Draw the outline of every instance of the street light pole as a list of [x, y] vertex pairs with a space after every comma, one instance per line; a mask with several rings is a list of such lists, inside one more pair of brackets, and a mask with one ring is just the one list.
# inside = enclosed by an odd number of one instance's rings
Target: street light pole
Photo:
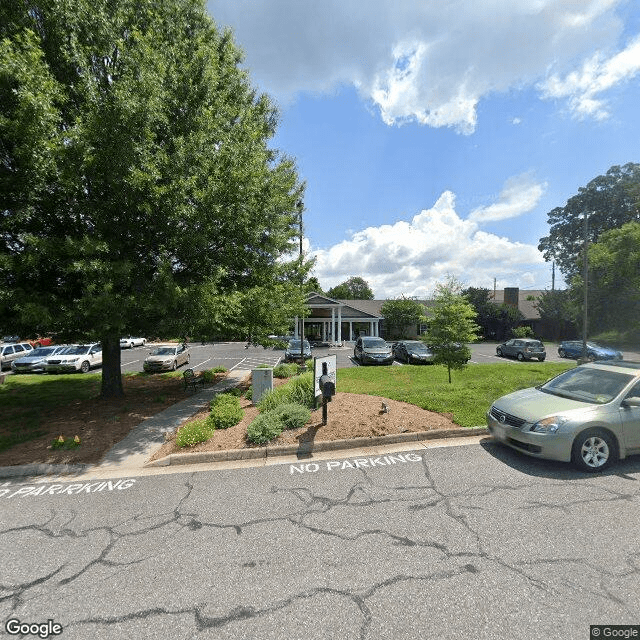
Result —
[[[298, 200], [297, 205], [299, 216], [299, 240], [300, 280], [301, 294], [304, 295], [304, 289], [303, 260], [303, 215], [304, 205], [302, 200]], [[301, 369], [303, 373], [306, 369], [304, 357], [304, 316], [302, 313], [301, 318], [300, 345]]]
[[587, 361], [587, 334], [588, 312], [588, 215], [586, 211], [584, 212], [583, 237], [584, 252], [583, 261], [583, 287], [584, 291], [583, 306], [583, 329], [582, 360]]

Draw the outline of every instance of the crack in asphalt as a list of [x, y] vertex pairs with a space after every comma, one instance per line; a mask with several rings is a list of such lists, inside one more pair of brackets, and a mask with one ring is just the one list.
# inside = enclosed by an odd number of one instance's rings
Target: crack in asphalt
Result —
[[[182, 494], [171, 510], [150, 516], [139, 513], [111, 526], [90, 527], [80, 531], [72, 527], [78, 514], [70, 510], [51, 510], [50, 517], [41, 523], [10, 527], [0, 531], [0, 536], [17, 536], [32, 532], [52, 540], [88, 539], [97, 533], [106, 534], [106, 540], [94, 543], [98, 555], [67, 576], [61, 577], [69, 562], [33, 580], [20, 583], [0, 583], [0, 603], [8, 603], [12, 612], [18, 611], [29, 598], [31, 591], [48, 584], [52, 587], [69, 585], [98, 567], [125, 568], [141, 563], [156, 555], [152, 553], [130, 560], [119, 560], [116, 545], [150, 533], [170, 533], [170, 537], [177, 537], [184, 531], [198, 534], [207, 529], [234, 531], [237, 539], [250, 528], [267, 524], [287, 523], [306, 533], [349, 542], [375, 537], [393, 547], [411, 549], [432, 549], [455, 566], [437, 571], [418, 571], [414, 574], [400, 572], [362, 588], [344, 589], [327, 586], [314, 587], [278, 599], [263, 607], [238, 605], [218, 616], [205, 614], [208, 604], [201, 602], [185, 608], [153, 607], [112, 616], [92, 616], [70, 622], [67, 627], [94, 625], [112, 626], [159, 616], [192, 615], [196, 630], [218, 629], [234, 623], [263, 618], [304, 601], [327, 595], [351, 602], [360, 613], [359, 637], [364, 640], [368, 637], [374, 616], [370, 601], [385, 590], [400, 584], [447, 581], [465, 575], [476, 575], [495, 566], [525, 581], [532, 589], [551, 595], [584, 600], [585, 595], [608, 601], [630, 616], [636, 613], [634, 607], [617, 594], [609, 583], [614, 579], [640, 575], [640, 552], [630, 551], [623, 558], [625, 569], [619, 572], [583, 556], [508, 561], [492, 549], [486, 536], [473, 526], [470, 515], [491, 510], [490, 506], [469, 503], [489, 497], [535, 490], [539, 483], [535, 480], [529, 482], [488, 486], [480, 483], [462, 491], [448, 492], [441, 488], [431, 463], [423, 456], [421, 466], [424, 483], [402, 486], [376, 485], [374, 470], [359, 469], [344, 494], [338, 497], [323, 495], [308, 487], [271, 487], [266, 493], [292, 499], [294, 503], [288, 512], [240, 521], [207, 521], [202, 514], [189, 510], [187, 504], [197, 490], [198, 476], [195, 472], [184, 477]], [[386, 505], [402, 506], [415, 516], [414, 531], [429, 532], [429, 524], [435, 517], [443, 529], [445, 538], [457, 537], [450, 544], [405, 533], [401, 534], [385, 527], [370, 527], [351, 532], [335, 530], [335, 524], [317, 521], [334, 511], [346, 508], [359, 510]], [[618, 491], [600, 482], [595, 484], [580, 480], [577, 484], [595, 492], [593, 498], [549, 501], [542, 497], [525, 499], [516, 510], [532, 513], [556, 509], [569, 516], [576, 507], [618, 502], [636, 503], [640, 492]], [[535, 571], [548, 566], [562, 566], [568, 563], [597, 576], [592, 584], [564, 579], [555, 584], [551, 577], [538, 578]], [[454, 523], [469, 536], [467, 540], [444, 529], [447, 522]], [[540, 483], [540, 490], [566, 489], [566, 483]], [[264, 562], [252, 560], [239, 563], [245, 569], [260, 567]]]

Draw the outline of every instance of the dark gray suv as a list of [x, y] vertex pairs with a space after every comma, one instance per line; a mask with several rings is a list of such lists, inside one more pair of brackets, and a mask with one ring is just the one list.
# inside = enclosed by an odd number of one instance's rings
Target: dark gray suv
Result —
[[546, 357], [546, 351], [542, 342], [536, 339], [522, 338], [513, 338], [499, 345], [496, 349], [496, 353], [499, 357], [508, 356], [517, 358], [520, 361], [535, 359], [540, 361], [544, 361]]

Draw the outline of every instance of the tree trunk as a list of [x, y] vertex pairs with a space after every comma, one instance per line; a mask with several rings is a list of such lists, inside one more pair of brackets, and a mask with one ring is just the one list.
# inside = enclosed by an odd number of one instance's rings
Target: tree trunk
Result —
[[121, 375], [121, 353], [119, 336], [110, 335], [102, 338], [102, 356], [103, 360], [102, 367], [102, 373], [101, 396], [104, 398], [124, 397]]

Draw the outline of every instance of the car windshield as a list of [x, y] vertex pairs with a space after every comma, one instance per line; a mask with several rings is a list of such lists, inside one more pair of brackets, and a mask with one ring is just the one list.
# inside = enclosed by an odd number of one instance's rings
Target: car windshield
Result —
[[29, 357], [42, 357], [52, 355], [57, 347], [38, 347], [29, 353]]
[[176, 347], [158, 347], [151, 352], [150, 355], [161, 355], [159, 356], [168, 355], [175, 355], [176, 351]]
[[414, 352], [426, 353], [430, 351], [424, 343], [418, 342], [406, 342], [405, 345], [408, 350]]
[[537, 388], [542, 392], [583, 402], [598, 404], [604, 404], [614, 399], [633, 378], [633, 376], [617, 372], [593, 368], [586, 368], [578, 367], [561, 374]]
[[365, 338], [362, 343], [364, 348], [384, 348], [388, 347], [387, 343], [381, 338]]
[[74, 345], [65, 350], [64, 353], [66, 355], [80, 355], [88, 353], [90, 349], [90, 345]]
[[[301, 347], [301, 341], [299, 340], [291, 340], [289, 343], [289, 349], [296, 349], [297, 347], [298, 351]], [[304, 348], [310, 348], [309, 342], [306, 339], [304, 342]]]

